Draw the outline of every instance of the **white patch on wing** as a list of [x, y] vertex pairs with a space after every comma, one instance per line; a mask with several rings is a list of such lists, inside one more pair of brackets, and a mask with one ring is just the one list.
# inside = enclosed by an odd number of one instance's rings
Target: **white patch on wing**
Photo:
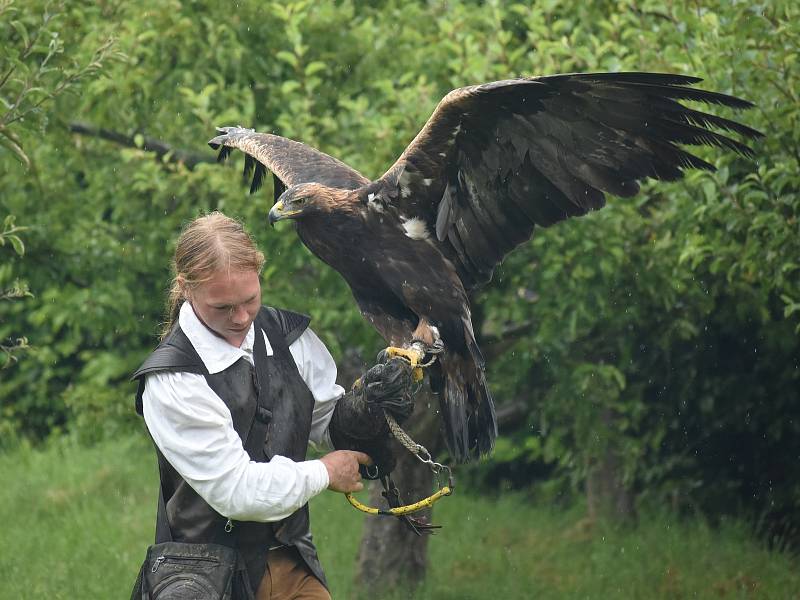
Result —
[[430, 233], [427, 228], [424, 221], [419, 218], [415, 217], [410, 219], [403, 219], [403, 228], [407, 237], [416, 240], [425, 240], [430, 237]]
[[423, 178], [423, 183], [426, 187], [430, 186], [433, 180], [434, 179], [426, 178], [424, 180]]

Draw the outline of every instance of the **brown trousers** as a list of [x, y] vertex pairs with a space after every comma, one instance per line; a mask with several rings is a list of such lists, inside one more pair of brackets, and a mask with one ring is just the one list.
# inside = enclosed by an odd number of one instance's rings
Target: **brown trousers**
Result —
[[267, 559], [267, 568], [255, 596], [255, 600], [332, 600], [329, 592], [312, 573], [294, 547], [288, 546], [269, 551]]

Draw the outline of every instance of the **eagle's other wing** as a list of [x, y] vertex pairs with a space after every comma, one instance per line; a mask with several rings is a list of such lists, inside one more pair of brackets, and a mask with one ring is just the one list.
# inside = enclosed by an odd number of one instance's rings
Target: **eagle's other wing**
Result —
[[275, 178], [275, 201], [287, 187], [303, 183], [313, 182], [340, 189], [355, 189], [369, 183], [368, 179], [341, 161], [302, 143], [271, 134], [258, 133], [251, 129], [239, 127], [217, 127], [218, 135], [207, 143], [215, 150], [221, 147], [219, 158], [220, 163], [225, 160], [233, 148], [238, 148], [246, 154], [244, 172], [245, 180], [253, 173], [250, 193], [260, 189], [266, 169], [271, 170]]
[[718, 146], [751, 157], [748, 146], [707, 128], [714, 127], [755, 139], [763, 134], [742, 124], [685, 107], [677, 100], [690, 100], [738, 108], [750, 108], [750, 103], [732, 96], [686, 87], [701, 80], [685, 75], [633, 73], [569, 74], [492, 82], [453, 90], [439, 104], [425, 126], [381, 180], [389, 196], [405, 218], [423, 218], [455, 265], [467, 290], [489, 281], [495, 266], [515, 247], [531, 237], [535, 225], [545, 226], [604, 206], [604, 191], [624, 197], [638, 193], [638, 180], [648, 177], [667, 181], [681, 178], [683, 168], [715, 169], [712, 165], [680, 148], [677, 144]]

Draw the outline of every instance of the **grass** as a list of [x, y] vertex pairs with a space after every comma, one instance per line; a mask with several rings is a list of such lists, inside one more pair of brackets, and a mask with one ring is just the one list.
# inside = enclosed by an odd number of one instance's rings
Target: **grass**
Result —
[[[636, 528], [615, 529], [590, 526], [578, 509], [563, 511], [528, 505], [522, 496], [511, 495], [495, 500], [459, 492], [437, 505], [436, 522], [445, 528], [431, 540], [429, 577], [412, 595], [395, 590], [394, 599], [563, 598], [800, 598], [800, 562], [796, 557], [766, 550], [752, 539], [743, 523], [729, 522], [714, 530], [699, 519], [678, 520], [667, 513], [644, 515]], [[138, 567], [151, 540], [156, 499], [156, 469], [152, 450], [142, 437], [132, 437], [86, 449], [63, 441], [42, 451], [24, 448], [0, 457], [0, 522], [4, 523], [0, 551], [0, 599], [127, 598]], [[356, 597], [352, 580], [363, 520], [340, 496], [326, 492], [312, 502], [312, 523], [334, 598]]]

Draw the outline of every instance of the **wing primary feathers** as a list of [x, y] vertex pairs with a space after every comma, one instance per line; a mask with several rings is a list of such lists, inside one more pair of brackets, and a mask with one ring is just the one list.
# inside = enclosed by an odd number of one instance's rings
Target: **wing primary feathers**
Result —
[[287, 187], [279, 177], [273, 173], [273, 178], [274, 198], [273, 203], [276, 203], [282, 194], [286, 191]]
[[729, 149], [740, 155], [752, 158], [754, 154], [751, 148], [744, 144], [726, 136], [711, 131], [702, 127], [698, 127], [689, 123], [683, 123], [675, 121], [668, 121], [659, 119], [647, 124], [661, 139], [689, 145], [706, 145]]
[[256, 160], [255, 163], [255, 168], [252, 183], [250, 187], [250, 195], [256, 192], [262, 187], [263, 183], [264, 176], [266, 172], [266, 168], [261, 162]]
[[233, 148], [228, 146], [222, 145], [217, 158], [217, 163], [224, 163], [232, 152]]
[[730, 95], [682, 86], [644, 84], [633, 83], [630, 84], [633, 88], [648, 92], [655, 96], [666, 97], [688, 100], [697, 101], [709, 104], [714, 104], [739, 109], [746, 109], [754, 107], [751, 102]]
[[263, 185], [263, 179], [266, 172], [266, 167], [259, 161], [245, 152], [245, 160], [243, 172], [243, 182], [247, 185], [252, 173], [252, 182], [250, 185], [249, 193], [252, 194], [258, 191]]
[[712, 127], [739, 134], [751, 139], [756, 139], [764, 137], [764, 133], [732, 120], [702, 112], [690, 109], [674, 101], [667, 99], [663, 99], [663, 105], [659, 106], [668, 113], [663, 116], [667, 119], [687, 122], [697, 126]]
[[237, 148], [257, 161], [253, 164], [254, 174], [251, 189], [254, 193], [262, 184], [266, 169], [277, 173], [287, 185], [296, 185], [300, 183], [314, 182], [340, 189], [355, 189], [370, 182], [367, 178], [342, 162], [318, 150], [299, 142], [271, 134], [256, 132], [252, 129], [240, 127], [217, 127], [217, 135], [208, 142], [209, 146], [215, 150], [223, 146], [222, 157], [226, 157], [230, 152], [230, 148]]
[[250, 155], [245, 153], [245, 158], [242, 176], [243, 181], [245, 184], [249, 183], [251, 175], [253, 172], [255, 165], [255, 159]]
[[633, 83], [663, 85], [690, 85], [701, 82], [703, 79], [699, 77], [675, 74], [663, 73], [633, 72], [604, 72], [602, 73], [582, 73], [562, 74], [539, 77], [537, 80], [547, 82], [567, 78], [579, 81], [604, 81], [620, 83]]
[[682, 168], [694, 168], [712, 172], [716, 172], [716, 167], [700, 158], [689, 153], [670, 143], [651, 139], [646, 141], [647, 146], [654, 155], [652, 163], [653, 172], [646, 174], [653, 178], [665, 181], [674, 181], [682, 178]]

